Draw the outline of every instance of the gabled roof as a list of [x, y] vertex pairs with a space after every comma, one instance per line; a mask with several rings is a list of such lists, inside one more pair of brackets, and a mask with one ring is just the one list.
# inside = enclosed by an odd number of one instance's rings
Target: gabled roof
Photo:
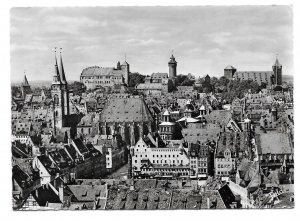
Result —
[[208, 115], [207, 115], [206, 119], [208, 123], [213, 123], [222, 125], [226, 126], [229, 121], [232, 117], [232, 115], [230, 111], [224, 110], [214, 110]]
[[45, 184], [36, 190], [31, 192], [32, 195], [37, 202], [39, 206], [46, 206], [47, 203], [61, 203], [59, 197], [50, 186], [52, 184]]
[[37, 157], [41, 163], [42, 163], [45, 168], [49, 173], [51, 175], [55, 175], [56, 173], [57, 171], [58, 173], [58, 169], [54, 164], [49, 157], [50, 156], [43, 155], [39, 155], [41, 156], [37, 156]]
[[94, 202], [97, 197], [106, 197], [106, 185], [67, 185], [68, 189], [70, 190], [74, 197], [72, 199], [73, 202]]
[[88, 149], [84, 144], [81, 139], [74, 139], [73, 141], [76, 146], [82, 155], [89, 153], [89, 150]]

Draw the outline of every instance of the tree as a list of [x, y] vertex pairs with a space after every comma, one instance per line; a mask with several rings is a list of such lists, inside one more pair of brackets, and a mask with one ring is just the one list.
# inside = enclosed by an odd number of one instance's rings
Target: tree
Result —
[[73, 91], [73, 94], [76, 95], [82, 95], [82, 92], [83, 94], [86, 90], [86, 86], [82, 83], [77, 81], [74, 81], [73, 83], [69, 85], [70, 89], [74, 90]]
[[193, 80], [191, 80], [187, 78], [183, 79], [185, 80], [179, 85], [184, 86], [193, 86], [193, 85], [195, 81]]
[[128, 86], [131, 87], [135, 87], [137, 84], [144, 83], [145, 77], [145, 76], [140, 74], [137, 72], [133, 73], [130, 73], [129, 76], [129, 81]]
[[11, 86], [11, 95], [12, 97], [16, 97], [17, 95], [21, 93], [19, 87], [17, 86]]

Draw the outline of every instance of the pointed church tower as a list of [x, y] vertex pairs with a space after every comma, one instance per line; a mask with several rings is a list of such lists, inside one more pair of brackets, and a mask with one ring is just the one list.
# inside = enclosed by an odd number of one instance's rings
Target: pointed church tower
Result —
[[279, 62], [277, 56], [276, 59], [275, 63], [272, 67], [274, 74], [274, 84], [277, 85], [282, 85], [282, 66]]
[[24, 76], [24, 80], [23, 85], [25, 85], [30, 86], [27, 79], [26, 74]]
[[53, 115], [54, 113], [53, 122], [54, 132], [56, 135], [56, 128], [61, 128], [66, 126], [67, 118], [68, 114], [69, 116], [68, 92], [66, 79], [64, 75], [64, 71], [62, 61], [61, 59], [61, 65], [60, 67], [61, 71], [59, 71], [58, 64], [57, 65], [56, 50], [55, 52], [55, 57], [54, 74], [52, 83], [51, 88], [51, 95], [53, 102]]
[[24, 74], [24, 80], [21, 85], [21, 89], [22, 97], [24, 100], [27, 93], [28, 94], [32, 93], [31, 88], [28, 81], [25, 72]]
[[70, 111], [69, 110], [69, 96], [68, 85], [65, 74], [63, 63], [61, 51], [60, 52], [60, 75], [62, 83], [62, 87], [63, 97], [65, 102], [64, 103], [64, 113], [67, 115], [69, 115]]

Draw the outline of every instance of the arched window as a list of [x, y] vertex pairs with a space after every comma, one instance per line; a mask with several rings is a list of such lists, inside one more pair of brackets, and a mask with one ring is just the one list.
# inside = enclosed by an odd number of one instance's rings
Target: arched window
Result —
[[59, 98], [57, 94], [55, 94], [54, 97], [54, 104], [55, 106], [59, 105]]

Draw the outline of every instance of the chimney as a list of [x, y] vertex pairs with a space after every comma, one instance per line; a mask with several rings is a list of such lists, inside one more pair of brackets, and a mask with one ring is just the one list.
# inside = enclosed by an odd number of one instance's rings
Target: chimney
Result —
[[211, 199], [207, 198], [207, 209], [210, 209], [210, 200]]

